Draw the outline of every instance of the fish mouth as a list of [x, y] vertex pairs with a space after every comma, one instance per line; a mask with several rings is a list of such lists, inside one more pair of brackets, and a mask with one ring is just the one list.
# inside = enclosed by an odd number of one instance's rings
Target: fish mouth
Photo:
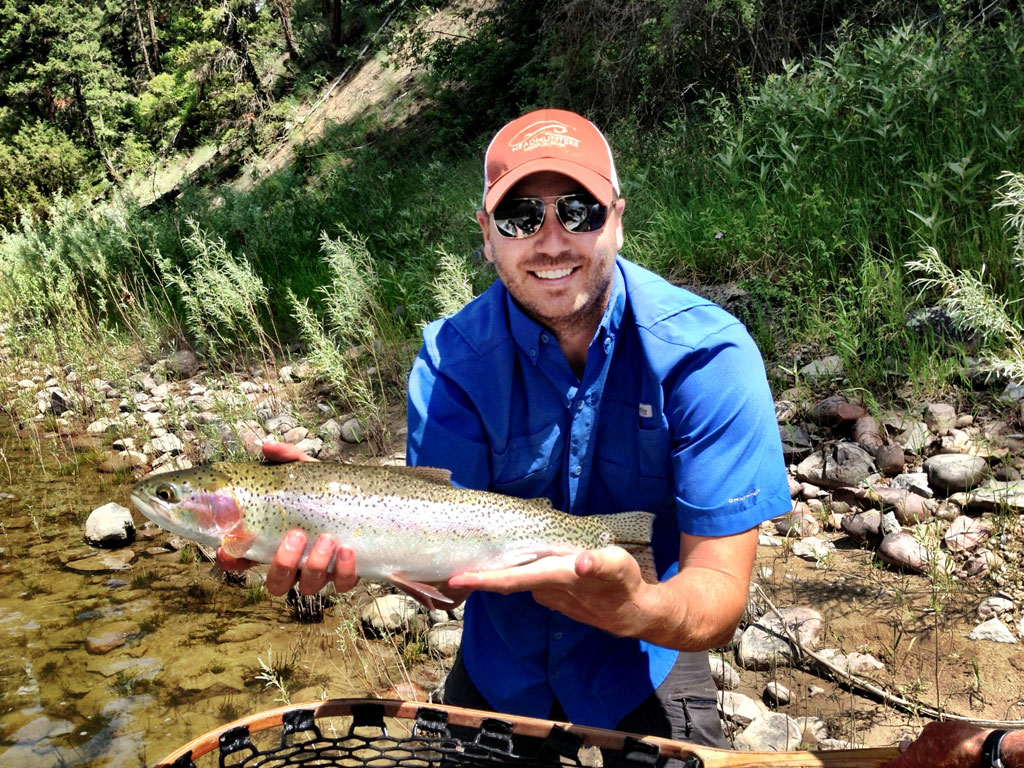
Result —
[[181, 524], [171, 512], [169, 505], [153, 497], [135, 491], [130, 494], [130, 499], [140, 513], [159, 526], [172, 533], [209, 546], [220, 546], [220, 539], [204, 532]]

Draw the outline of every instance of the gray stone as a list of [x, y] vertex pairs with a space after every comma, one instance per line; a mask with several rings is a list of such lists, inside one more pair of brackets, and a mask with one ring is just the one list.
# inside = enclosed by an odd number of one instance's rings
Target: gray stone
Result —
[[953, 406], [945, 403], [930, 403], [925, 406], [924, 413], [924, 421], [931, 431], [940, 435], [955, 427], [957, 418], [956, 410]]
[[164, 361], [164, 368], [168, 375], [179, 380], [191, 378], [197, 374], [200, 363], [197, 355], [189, 350], [179, 350], [173, 354]]
[[413, 619], [421, 610], [420, 604], [413, 598], [403, 594], [392, 594], [376, 598], [361, 609], [360, 616], [363, 623], [378, 633], [384, 633], [401, 631], [408, 628]]
[[444, 657], [454, 657], [461, 644], [463, 630], [460, 622], [452, 621], [434, 625], [427, 631], [426, 642], [430, 650]]
[[745, 727], [768, 711], [764, 704], [748, 696], [731, 691], [719, 691], [717, 696], [719, 713], [722, 718], [741, 727]]
[[284, 434], [293, 429], [297, 426], [295, 419], [290, 414], [284, 413], [273, 417], [267, 420], [264, 426], [268, 433], [273, 433]]
[[741, 636], [736, 652], [738, 665], [745, 669], [760, 670], [789, 665], [794, 659], [794, 652], [785, 630], [786, 625], [804, 648], [813, 649], [816, 645], [822, 629], [822, 616], [814, 609], [797, 606], [790, 606], [780, 611], [785, 623], [773, 614], [764, 616], [756, 622], [747, 626]]
[[709, 659], [710, 661], [712, 678], [719, 690], [733, 690], [740, 686], [740, 677], [738, 672], [723, 658], [717, 655], [711, 655]]
[[334, 419], [328, 419], [319, 426], [319, 431], [321, 435], [332, 438], [336, 441], [341, 440], [342, 430], [341, 425]]
[[754, 751], [790, 751], [795, 749], [800, 743], [802, 736], [802, 730], [793, 719], [782, 713], [770, 712], [762, 715], [750, 723], [735, 739], [735, 748], [739, 750]]
[[866, 542], [877, 543], [882, 539], [881, 524], [881, 512], [877, 510], [869, 510], [858, 514], [844, 515], [841, 524], [842, 529], [852, 538], [859, 542]]
[[812, 536], [820, 531], [820, 525], [817, 519], [810, 512], [806, 504], [798, 502], [791, 512], [775, 520], [775, 528], [778, 533], [784, 536], [804, 537]]
[[984, 620], [999, 616], [1005, 613], [1013, 610], [1015, 604], [1011, 599], [1002, 596], [994, 595], [986, 598], [981, 601], [977, 609], [978, 616]]
[[801, 741], [806, 744], [817, 745], [829, 738], [829, 732], [827, 724], [822, 718], [814, 716], [799, 716], [794, 719], [801, 731]]
[[948, 492], [964, 491], [979, 485], [984, 478], [988, 471], [988, 463], [981, 457], [961, 454], [940, 454], [929, 458], [924, 463], [924, 469], [928, 475], [929, 483], [932, 487]]
[[775, 681], [767, 683], [763, 692], [762, 697], [769, 705], [782, 706], [788, 705], [792, 700], [792, 693], [787, 687]]
[[85, 527], [85, 538], [87, 542], [95, 546], [115, 548], [124, 546], [134, 541], [136, 532], [135, 525], [130, 510], [115, 502], [111, 502], [93, 510], [87, 519]]
[[830, 541], [811, 536], [798, 540], [792, 544], [791, 549], [793, 554], [803, 559], [817, 562], [821, 562], [830, 556], [836, 550], [835, 545]]
[[907, 490], [925, 498], [930, 499], [934, 497], [934, 492], [928, 484], [927, 472], [915, 472], [913, 473], [903, 473], [893, 477], [890, 483], [891, 488], [899, 490]]
[[344, 442], [353, 444], [360, 443], [365, 439], [365, 431], [359, 420], [353, 417], [343, 423], [341, 429], [341, 438]]
[[832, 488], [855, 486], [873, 474], [875, 470], [874, 458], [864, 449], [856, 444], [843, 442], [832, 446], [824, 451], [816, 451], [798, 465], [796, 472], [797, 479], [803, 482], [810, 482], [821, 487]]
[[917, 455], [922, 455], [931, 441], [932, 436], [926, 424], [922, 422], [913, 422], [908, 425], [902, 433], [895, 438], [896, 442], [902, 446], [908, 452]]
[[168, 433], [154, 438], [143, 446], [143, 452], [147, 455], [157, 455], [162, 454], [179, 455], [184, 449], [184, 444], [178, 436], [172, 433]]
[[101, 553], [85, 558], [71, 561], [65, 564], [68, 569], [81, 573], [102, 573], [119, 571], [128, 569], [135, 556], [134, 552], [130, 547]]
[[884, 476], [891, 477], [900, 473], [903, 469], [905, 465], [905, 457], [903, 447], [894, 443], [891, 443], [880, 446], [875, 453], [875, 460], [879, 470]]
[[973, 640], [984, 640], [1009, 644], [1016, 644], [1017, 640], [1009, 628], [998, 619], [993, 617], [976, 626], [971, 632], [967, 634], [967, 638]]
[[843, 372], [843, 362], [841, 357], [837, 355], [832, 355], [811, 362], [800, 369], [799, 374], [799, 378], [809, 381], [820, 381], [834, 378], [840, 376]]
[[845, 653], [838, 649], [828, 648], [816, 652], [819, 657], [832, 665], [841, 672], [854, 675], [860, 675], [869, 674], [884, 668], [884, 664], [869, 654], [858, 652], [851, 652]]
[[1016, 481], [1012, 482], [1000, 482], [994, 481], [982, 488], [978, 488], [964, 493], [953, 494], [949, 498], [963, 509], [980, 512], [1008, 510], [1018, 514], [1024, 512], [1024, 483]]
[[813, 449], [814, 443], [809, 434], [799, 426], [790, 424], [784, 424], [779, 427], [785, 461], [789, 463], [803, 460]]
[[319, 457], [324, 447], [323, 440], [318, 437], [308, 437], [296, 443], [296, 448], [308, 455], [314, 457]]

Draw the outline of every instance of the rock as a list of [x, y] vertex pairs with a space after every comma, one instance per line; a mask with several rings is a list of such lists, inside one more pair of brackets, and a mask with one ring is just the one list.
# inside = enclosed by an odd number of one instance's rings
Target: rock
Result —
[[936, 548], [930, 549], [915, 537], [905, 532], [900, 532], [886, 535], [878, 547], [877, 552], [881, 560], [890, 565], [907, 569], [924, 574], [934, 569], [944, 572], [949, 572], [950, 566], [947, 554]]
[[342, 428], [340, 424], [334, 419], [328, 419], [319, 426], [318, 430], [320, 434], [326, 437], [329, 437], [336, 441], [341, 440]]
[[408, 628], [413, 619], [420, 611], [420, 604], [413, 598], [403, 594], [392, 594], [376, 598], [361, 609], [360, 618], [364, 624], [380, 634], [400, 631]]
[[1016, 482], [992, 482], [983, 488], [979, 488], [963, 493], [957, 493], [950, 496], [949, 500], [959, 505], [961, 509], [979, 512], [998, 512], [1006, 509], [1017, 514], [1024, 512], [1024, 483]]
[[782, 399], [774, 401], [774, 407], [777, 423], [784, 424], [794, 419], [798, 415], [799, 410], [796, 404], [789, 400], [783, 400]]
[[842, 358], [837, 355], [832, 355], [814, 361], [802, 367], [799, 372], [799, 378], [811, 382], [820, 382], [841, 376], [843, 369], [843, 363]]
[[881, 525], [881, 512], [876, 510], [870, 510], [857, 514], [844, 516], [841, 525], [843, 530], [852, 538], [859, 542], [877, 545], [882, 540]]
[[730, 691], [720, 691], [717, 696], [719, 713], [722, 718], [743, 728], [768, 711], [764, 704], [748, 696]]
[[828, 727], [826, 723], [822, 718], [814, 716], [801, 716], [794, 719], [801, 731], [801, 739], [803, 743], [811, 745], [818, 745], [824, 740], [828, 739], [829, 735]]
[[427, 646], [434, 652], [444, 657], [454, 657], [461, 644], [463, 630], [460, 622], [451, 621], [432, 626], [427, 632], [426, 637]]
[[924, 413], [924, 419], [925, 423], [932, 432], [940, 435], [955, 427], [956, 427], [957, 417], [955, 408], [951, 405], [944, 403], [930, 403], [925, 406]]
[[868, 674], [884, 668], [884, 664], [869, 654], [858, 652], [845, 653], [838, 649], [828, 648], [817, 651], [817, 656], [829, 663], [841, 672], [854, 675], [861, 675]]
[[832, 488], [857, 485], [875, 472], [874, 460], [868, 452], [856, 444], [843, 442], [813, 453], [799, 464], [796, 471], [796, 477], [803, 482], [810, 482], [821, 487]]
[[794, 499], [802, 494], [802, 490], [804, 485], [792, 477], [787, 475], [789, 487], [790, 498]]
[[90, 435], [99, 435], [107, 433], [118, 433], [121, 429], [119, 423], [115, 420], [109, 417], [103, 417], [91, 423], [86, 428], [86, 433]]
[[85, 638], [85, 648], [88, 653], [100, 655], [107, 653], [141, 634], [140, 626], [133, 622], [122, 622], [106, 627], [102, 630]]
[[927, 473], [923, 472], [897, 474], [890, 482], [890, 488], [910, 491], [925, 498], [930, 499], [934, 497], [934, 492], [928, 484]]
[[1005, 613], [1013, 610], [1015, 604], [1010, 598], [994, 595], [986, 598], [981, 601], [977, 609], [978, 616], [984, 620], [999, 616]]
[[875, 461], [879, 471], [886, 477], [892, 477], [898, 475], [903, 471], [905, 464], [905, 455], [902, 446], [894, 443], [889, 443], [879, 447], [875, 454]]
[[928, 458], [923, 465], [926, 472], [931, 486], [947, 492], [965, 491], [978, 485], [987, 473], [989, 464], [981, 457], [962, 454], [941, 454]]
[[800, 484], [800, 492], [802, 497], [807, 501], [817, 500], [824, 492], [817, 486], [811, 483], [804, 482]]
[[182, 453], [184, 449], [184, 444], [178, 436], [170, 433], [154, 438], [143, 446], [143, 453], [149, 456], [165, 454], [169, 454], [173, 456]]
[[917, 455], [923, 455], [932, 438], [930, 431], [924, 422], [913, 422], [907, 426], [903, 432], [895, 438], [896, 442], [903, 447], [906, 452]]
[[[793, 650], [782, 621], [776, 615], [766, 615], [754, 623], [749, 624], [742, 633], [736, 652], [738, 664], [745, 669], [759, 670], [788, 665], [794, 658]], [[785, 620], [785, 624], [805, 648], [812, 649], [816, 646], [822, 629], [822, 616], [814, 609], [797, 606], [790, 606], [779, 611]]]
[[359, 420], [353, 417], [347, 420], [342, 424], [341, 431], [341, 438], [344, 442], [353, 444], [360, 443], [365, 439], [365, 431]]
[[966, 578], [979, 578], [988, 574], [1000, 568], [1003, 564], [1003, 560], [997, 553], [985, 548], [981, 548], [972, 553], [965, 563], [961, 573]]
[[771, 706], [784, 706], [791, 703], [792, 695], [789, 689], [778, 682], [772, 681], [766, 685], [762, 695], [763, 700]]
[[983, 542], [988, 539], [992, 532], [991, 524], [962, 515], [954, 519], [944, 535], [944, 540], [949, 551], [955, 553], [966, 552], [974, 549]]
[[717, 655], [713, 655], [709, 657], [710, 661], [712, 678], [719, 690], [733, 690], [740, 686], [740, 677], [738, 672], [723, 658]]
[[317, 437], [308, 437], [296, 443], [296, 448], [308, 455], [314, 457], [319, 457], [324, 447], [323, 440]]
[[783, 536], [805, 537], [814, 535], [820, 531], [820, 525], [815, 517], [811, 514], [806, 505], [798, 502], [791, 512], [775, 520], [776, 531]]
[[296, 426], [283, 434], [283, 441], [293, 444], [297, 444], [306, 438], [310, 431], [306, 427]]
[[179, 350], [163, 361], [163, 367], [169, 377], [179, 380], [188, 379], [194, 376], [198, 373], [200, 362], [196, 354], [189, 350]]
[[792, 553], [800, 558], [816, 562], [820, 562], [826, 560], [836, 549], [834, 544], [830, 541], [824, 540], [811, 536], [799, 540], [793, 543], [791, 547]]
[[852, 439], [870, 453], [875, 456], [878, 450], [885, 445], [885, 441], [874, 417], [870, 415], [864, 415], [855, 420], [852, 429]]
[[735, 739], [735, 748], [739, 750], [758, 751], [788, 751], [793, 750], [799, 745], [802, 735], [801, 729], [793, 719], [782, 713], [768, 712], [751, 722]]
[[258, 622], [246, 622], [232, 626], [217, 637], [215, 641], [219, 644], [228, 643], [237, 643], [249, 641], [259, 638], [267, 632], [268, 628], [266, 624]]
[[967, 634], [967, 638], [973, 640], [986, 640], [996, 642], [1011, 644], [1016, 644], [1017, 640], [1009, 629], [1004, 623], [997, 618], [990, 618], [974, 628], [971, 632]]
[[785, 424], [779, 426], [779, 431], [782, 444], [784, 457], [787, 463], [797, 462], [802, 460], [810, 454], [814, 446], [813, 440], [805, 430], [797, 425]]
[[264, 426], [267, 433], [275, 433], [283, 435], [296, 427], [297, 425], [294, 417], [287, 413], [281, 413], [267, 420]]
[[116, 550], [106, 551], [86, 558], [70, 561], [65, 564], [68, 569], [81, 573], [100, 573], [120, 571], [127, 569], [136, 556], [134, 552], [130, 547]]
[[116, 502], [111, 502], [93, 510], [87, 519], [85, 527], [85, 538], [87, 542], [95, 546], [111, 548], [122, 547], [134, 541], [136, 532], [134, 522], [130, 511]]

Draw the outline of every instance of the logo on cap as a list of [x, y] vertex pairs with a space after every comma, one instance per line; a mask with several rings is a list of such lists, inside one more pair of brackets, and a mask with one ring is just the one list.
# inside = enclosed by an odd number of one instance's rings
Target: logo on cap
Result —
[[572, 136], [568, 135], [571, 129], [564, 123], [552, 120], [533, 122], [521, 130], [510, 139], [509, 144], [512, 151], [527, 151], [538, 148], [554, 146], [571, 147], [575, 148], [580, 146], [580, 140]]

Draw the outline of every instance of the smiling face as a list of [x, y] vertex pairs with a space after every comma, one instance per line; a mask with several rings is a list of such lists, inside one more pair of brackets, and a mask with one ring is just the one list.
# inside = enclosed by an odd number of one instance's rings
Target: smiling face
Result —
[[526, 177], [509, 191], [507, 197], [538, 197], [546, 199], [547, 211], [542, 225], [535, 235], [519, 239], [505, 237], [496, 230], [492, 217], [481, 210], [476, 214], [483, 232], [485, 257], [493, 263], [500, 279], [519, 306], [530, 316], [560, 336], [565, 333], [578, 334], [596, 331], [610, 295], [615, 257], [623, 242], [621, 219], [625, 201], [620, 198], [613, 203], [603, 228], [599, 232], [569, 233], [556, 218], [552, 197], [586, 191], [578, 182], [562, 174], [543, 172]]

